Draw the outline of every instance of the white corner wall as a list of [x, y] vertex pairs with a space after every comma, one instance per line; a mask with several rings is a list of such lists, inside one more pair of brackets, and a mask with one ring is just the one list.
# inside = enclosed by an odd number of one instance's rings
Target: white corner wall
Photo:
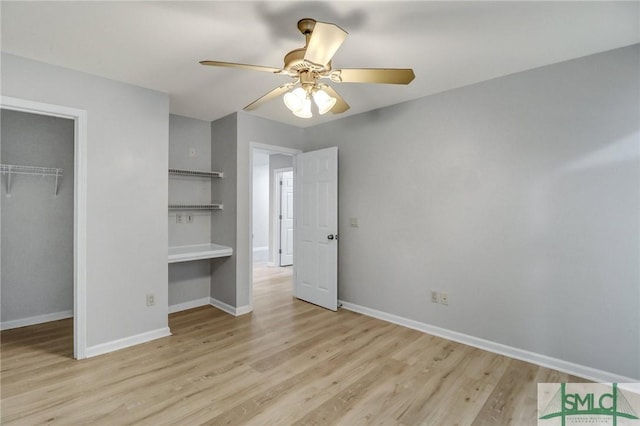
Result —
[[236, 263], [236, 307], [243, 307], [250, 306], [251, 300], [251, 266], [250, 262], [251, 240], [250, 236], [251, 222], [251, 214], [250, 167], [250, 143], [257, 143], [293, 149], [302, 149], [304, 134], [303, 129], [275, 122], [241, 112], [237, 116], [237, 191], [236, 214], [237, 224], [236, 245], [234, 254]]
[[[635, 45], [469, 86], [306, 129], [305, 151], [336, 145], [339, 149], [340, 256], [339, 261], [339, 298], [354, 306], [484, 340], [630, 378], [640, 379], [640, 48]], [[449, 293], [449, 306], [429, 302], [431, 289]], [[359, 228], [349, 227], [349, 217], [358, 217]]]
[[[167, 334], [167, 249], [168, 135], [169, 100], [166, 94], [3, 53], [1, 65], [3, 95], [51, 104], [66, 106], [87, 111], [88, 129], [87, 174], [87, 333], [88, 355], [97, 354]], [[146, 293], [155, 293], [156, 306], [146, 307]]]

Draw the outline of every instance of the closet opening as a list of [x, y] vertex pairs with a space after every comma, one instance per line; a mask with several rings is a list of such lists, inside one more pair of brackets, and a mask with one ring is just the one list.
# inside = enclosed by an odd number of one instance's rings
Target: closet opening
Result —
[[2, 189], [0, 193], [0, 290], [2, 295], [0, 316], [3, 344], [14, 342], [21, 345], [36, 346], [46, 356], [84, 359], [86, 349], [84, 292], [85, 288], [85, 241], [86, 215], [84, 207], [86, 190], [85, 175], [82, 167], [86, 141], [86, 115], [84, 111], [12, 98], [3, 97], [0, 112], [0, 169], [2, 176]]

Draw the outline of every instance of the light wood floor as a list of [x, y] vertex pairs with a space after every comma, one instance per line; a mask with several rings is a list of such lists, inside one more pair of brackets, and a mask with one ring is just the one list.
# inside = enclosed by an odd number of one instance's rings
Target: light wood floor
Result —
[[324, 424], [439, 425], [536, 425], [536, 383], [583, 380], [533, 365], [500, 356], [343, 310], [334, 313], [291, 298], [291, 268], [265, 268], [257, 271], [254, 283], [254, 313], [236, 318], [211, 307], [203, 307], [170, 315], [169, 322], [173, 336], [94, 358], [78, 361], [72, 359], [72, 321], [66, 320], [2, 332], [1, 357], [1, 424], [119, 425], [130, 424], [152, 425], [243, 424], [257, 425]]

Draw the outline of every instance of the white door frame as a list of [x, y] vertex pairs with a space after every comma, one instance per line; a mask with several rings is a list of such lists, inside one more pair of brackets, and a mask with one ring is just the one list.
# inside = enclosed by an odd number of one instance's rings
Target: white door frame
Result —
[[279, 266], [280, 261], [280, 257], [276, 251], [280, 248], [280, 224], [281, 220], [278, 220], [278, 216], [281, 212], [282, 207], [280, 202], [281, 188], [278, 182], [278, 178], [283, 173], [289, 171], [294, 171], [292, 166], [284, 168], [274, 169], [273, 177], [273, 192], [274, 196], [272, 214], [274, 218], [273, 228], [272, 230], [274, 237], [272, 242], [273, 246], [270, 249], [272, 253], [271, 263], [275, 266]]
[[[296, 163], [296, 155], [302, 153], [302, 150], [255, 142], [249, 142], [249, 212], [253, 212], [253, 160], [254, 150], [267, 151], [274, 154], [282, 154], [292, 156], [292, 167], [295, 177]], [[252, 310], [253, 304], [253, 251], [249, 250], [248, 262], [245, 266], [249, 272], [249, 305]], [[248, 243], [248, 247], [253, 247], [252, 243], [253, 227], [253, 218], [250, 213], [250, 227], [248, 235], [249, 239]], [[294, 264], [293, 269], [294, 283], [296, 271]], [[294, 239], [295, 237], [295, 233], [296, 223], [294, 218]]]
[[86, 254], [87, 246], [87, 141], [87, 112], [83, 110], [11, 97], [4, 96], [0, 97], [0, 107], [4, 109], [70, 119], [74, 120], [74, 250], [74, 312], [74, 359], [86, 359], [87, 336], [86, 313], [87, 258]]

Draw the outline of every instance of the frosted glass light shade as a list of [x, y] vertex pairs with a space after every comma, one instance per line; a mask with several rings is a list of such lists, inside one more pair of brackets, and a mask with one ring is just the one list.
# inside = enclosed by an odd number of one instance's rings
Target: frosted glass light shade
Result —
[[318, 89], [313, 94], [314, 101], [318, 108], [320, 114], [322, 115], [328, 112], [333, 108], [336, 103], [336, 98], [329, 96], [324, 90]]
[[303, 102], [306, 98], [306, 93], [304, 89], [299, 87], [299, 88], [285, 94], [283, 98], [285, 104], [289, 110], [295, 113], [303, 108]]
[[299, 110], [293, 111], [293, 114], [298, 117], [303, 118], [310, 118], [312, 117], [311, 106], [311, 100], [308, 98], [304, 98], [302, 102], [302, 106]]

